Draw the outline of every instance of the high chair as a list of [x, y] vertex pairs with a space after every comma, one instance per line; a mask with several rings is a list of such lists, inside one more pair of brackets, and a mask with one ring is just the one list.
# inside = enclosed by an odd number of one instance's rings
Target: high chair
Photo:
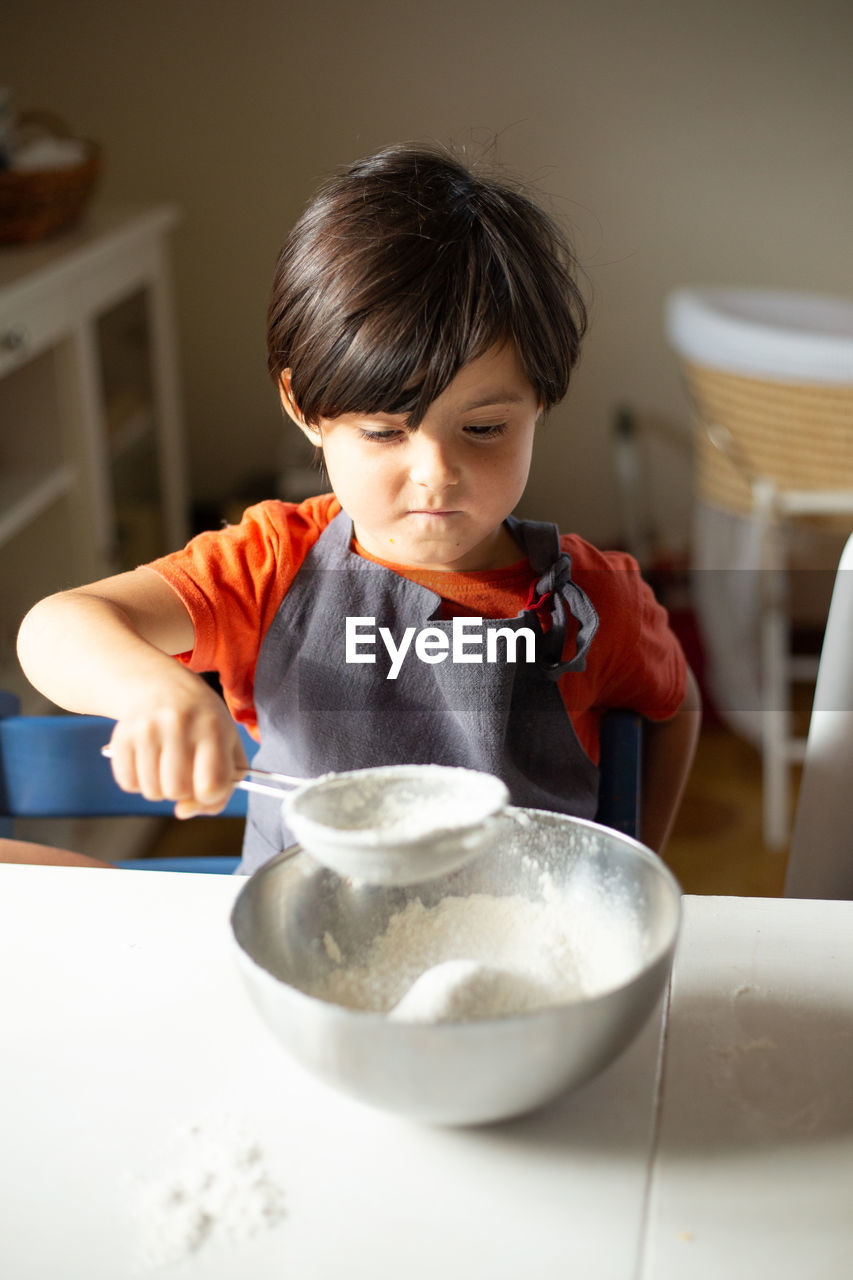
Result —
[[[79, 715], [20, 716], [18, 699], [0, 689], [0, 835], [11, 836], [13, 818], [139, 816], [172, 815], [172, 802], [150, 802], [137, 794], [123, 792], [114, 781], [109, 763], [99, 749], [109, 740], [114, 721], [100, 717]], [[616, 709], [602, 716], [599, 808], [596, 820], [628, 835], [638, 836], [640, 817], [642, 719], [634, 713]], [[127, 869], [233, 872], [239, 860], [235, 857], [194, 857], [141, 858], [115, 864]], [[234, 791], [221, 816], [246, 816], [247, 797], [244, 791]], [[257, 749], [257, 743], [241, 728], [240, 732], [249, 759]]]
[[[680, 359], [685, 385], [700, 428], [696, 437], [697, 521], [694, 556], [704, 570], [696, 598], [712, 669], [721, 675], [725, 661], [749, 662], [751, 654], [724, 655], [725, 645], [737, 628], [729, 624], [734, 616], [745, 632], [744, 611], [755, 611], [757, 626], [758, 740], [763, 757], [763, 839], [769, 848], [784, 848], [790, 829], [790, 768], [804, 757], [805, 741], [793, 733], [791, 682], [815, 677], [817, 658], [794, 656], [791, 643], [790, 554], [792, 537], [807, 528], [844, 536], [853, 530], [853, 301], [798, 293], [728, 288], [681, 288], [666, 299], [666, 335]], [[746, 527], [737, 565], [711, 547], [722, 514]], [[748, 683], [734, 671], [728, 705], [725, 690], [718, 690], [719, 711], [742, 729], [751, 709], [733, 705]], [[734, 588], [732, 569], [751, 573], [750, 591]]]
[[805, 751], [803, 771], [787, 869], [785, 896], [793, 897], [853, 899], [853, 837], [851, 831], [853, 772], [853, 620], [853, 535], [847, 541], [836, 576], [819, 662], [814, 702]]

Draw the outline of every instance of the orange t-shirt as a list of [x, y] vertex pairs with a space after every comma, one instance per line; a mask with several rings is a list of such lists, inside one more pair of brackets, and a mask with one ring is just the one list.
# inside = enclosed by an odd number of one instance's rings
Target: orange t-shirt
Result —
[[[183, 549], [149, 564], [179, 595], [193, 620], [195, 649], [178, 657], [194, 671], [217, 671], [232, 716], [258, 737], [253, 693], [256, 662], [267, 630], [308, 551], [341, 508], [334, 495], [328, 494], [295, 504], [271, 500], [249, 507], [239, 525], [200, 534]], [[599, 616], [599, 627], [588, 653], [585, 671], [563, 675], [557, 684], [583, 749], [596, 764], [599, 756], [598, 729], [601, 711], [609, 707], [630, 708], [653, 720], [666, 719], [677, 711], [685, 692], [686, 662], [665, 612], [642, 579], [635, 561], [623, 552], [601, 552], [576, 535], [561, 535], [561, 547], [571, 555], [573, 579], [590, 598]], [[506, 567], [485, 571], [443, 572], [400, 567], [372, 556], [356, 545], [356, 552], [437, 593], [443, 601], [442, 616], [515, 617], [527, 602], [535, 574], [526, 558]], [[564, 658], [574, 654], [575, 631], [569, 625]]]

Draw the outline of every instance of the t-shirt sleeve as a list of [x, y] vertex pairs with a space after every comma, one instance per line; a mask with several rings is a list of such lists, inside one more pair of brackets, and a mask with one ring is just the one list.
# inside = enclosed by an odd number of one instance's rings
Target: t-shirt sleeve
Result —
[[687, 664], [679, 641], [669, 625], [668, 613], [657, 601], [651, 589], [636, 572], [635, 584], [635, 600], [633, 608], [637, 622], [635, 643], [610, 663], [607, 679], [601, 690], [600, 700], [603, 705], [634, 710], [651, 720], [664, 720], [675, 714], [685, 697]]
[[340, 506], [329, 495], [298, 504], [270, 501], [248, 508], [239, 524], [198, 535], [180, 551], [153, 561], [147, 567], [160, 575], [180, 597], [192, 619], [195, 640], [193, 650], [177, 657], [193, 671], [217, 671], [231, 714], [251, 730], [256, 728], [253, 699], [255, 667], [261, 644], [283, 598], [311, 546]]
[[641, 575], [636, 561], [626, 553], [591, 552], [577, 579], [591, 597], [599, 615], [599, 628], [590, 651], [589, 669], [595, 687], [593, 698], [599, 708], [623, 708], [636, 711], [651, 720], [664, 720], [675, 714], [684, 698], [686, 689], [687, 665], [679, 640], [669, 625], [669, 616]]

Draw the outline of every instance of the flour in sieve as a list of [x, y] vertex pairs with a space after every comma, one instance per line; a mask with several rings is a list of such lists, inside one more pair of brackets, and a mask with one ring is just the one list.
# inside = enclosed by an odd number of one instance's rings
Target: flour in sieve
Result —
[[313, 788], [294, 800], [293, 814], [311, 822], [342, 832], [362, 832], [381, 841], [391, 838], [411, 842], [478, 823], [499, 808], [498, 780], [471, 770], [423, 764], [407, 775], [400, 775], [395, 766], [362, 771], [348, 776], [329, 775], [329, 785]]
[[500, 896], [478, 893], [466, 896], [448, 895], [429, 908], [416, 898], [390, 918], [384, 932], [373, 939], [359, 964], [338, 964], [308, 992], [319, 998], [351, 1008], [389, 1013], [427, 970], [451, 960], [468, 960], [507, 976], [500, 991], [494, 974], [482, 1007], [468, 1001], [464, 1017], [487, 1017], [496, 1005], [505, 1013], [581, 999], [626, 982], [642, 964], [642, 944], [635, 922], [622, 904], [615, 906], [579, 878], [571, 894], [558, 893], [547, 873], [542, 873], [540, 898], [532, 899], [519, 894]]

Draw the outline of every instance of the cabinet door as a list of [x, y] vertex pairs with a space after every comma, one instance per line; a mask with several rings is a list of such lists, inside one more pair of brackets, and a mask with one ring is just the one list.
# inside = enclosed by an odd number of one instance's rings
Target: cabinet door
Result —
[[159, 443], [159, 410], [153, 364], [152, 340], [147, 293], [141, 288], [99, 316], [95, 329], [104, 437], [101, 453], [108, 486], [112, 525], [112, 555], [114, 569], [126, 571], [171, 549], [164, 501]]
[[23, 613], [40, 596], [136, 565], [184, 542], [188, 524], [175, 330], [166, 238], [175, 220], [174, 211], [159, 208], [132, 216], [93, 216], [79, 231], [31, 250], [15, 251], [0, 262], [0, 686], [22, 687], [14, 652], [14, 636]]

